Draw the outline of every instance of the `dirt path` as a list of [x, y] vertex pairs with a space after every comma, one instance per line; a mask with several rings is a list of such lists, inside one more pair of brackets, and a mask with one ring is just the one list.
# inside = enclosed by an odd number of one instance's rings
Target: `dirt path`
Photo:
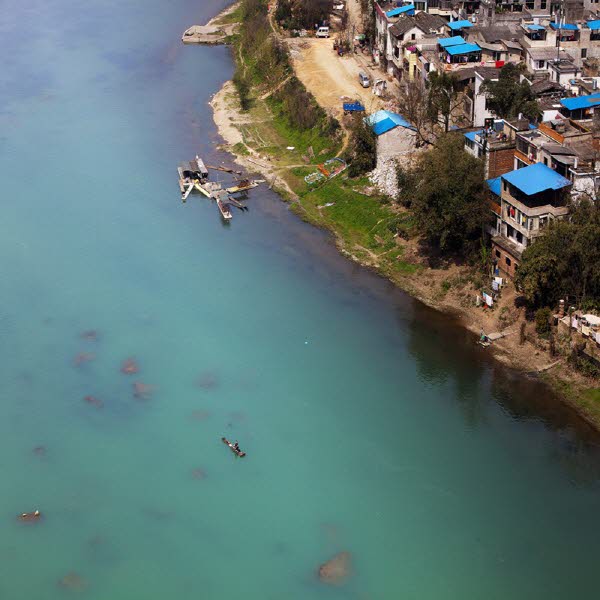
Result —
[[372, 93], [372, 88], [364, 88], [359, 84], [358, 73], [366, 68], [360, 66], [353, 56], [339, 57], [333, 50], [331, 39], [303, 38], [288, 39], [291, 52], [293, 65], [297, 76], [316, 99], [319, 104], [335, 117], [340, 118], [343, 113], [342, 104], [344, 100], [353, 99], [360, 99], [370, 114], [383, 107], [383, 101]]

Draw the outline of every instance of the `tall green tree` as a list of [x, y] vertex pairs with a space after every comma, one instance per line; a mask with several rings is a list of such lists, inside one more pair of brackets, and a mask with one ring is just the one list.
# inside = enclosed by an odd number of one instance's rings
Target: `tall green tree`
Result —
[[438, 246], [444, 252], [456, 253], [464, 256], [470, 255], [478, 250], [480, 241], [491, 215], [486, 197], [483, 162], [465, 152], [462, 137], [451, 133], [440, 137], [435, 146], [422, 154], [417, 163], [414, 174], [417, 184], [413, 191], [412, 206], [418, 226], [431, 245]]
[[568, 296], [573, 297], [582, 305], [592, 305], [600, 307], [600, 209], [597, 203], [584, 200], [572, 208], [570, 219], [551, 223], [545, 233], [525, 250], [515, 276], [515, 285], [533, 307], [555, 306], [560, 298]]
[[525, 81], [520, 82], [520, 77], [523, 71], [521, 66], [509, 63], [500, 69], [499, 77], [497, 81], [486, 80], [482, 86], [482, 90], [487, 96], [487, 107], [500, 118], [509, 119], [516, 118], [521, 113], [530, 120], [537, 120], [542, 112], [531, 90], [531, 86]]
[[351, 177], [356, 177], [367, 173], [371, 171], [375, 168], [377, 159], [377, 152], [376, 137], [370, 125], [369, 126], [359, 114], [354, 116], [351, 128], [350, 135], [349, 155], [350, 163], [348, 173]]

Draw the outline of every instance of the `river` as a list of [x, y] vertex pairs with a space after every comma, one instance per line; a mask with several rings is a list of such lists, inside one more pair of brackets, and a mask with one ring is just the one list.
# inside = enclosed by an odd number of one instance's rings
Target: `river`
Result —
[[[184, 47], [178, 39], [188, 25], [204, 22], [226, 5], [226, 0], [89, 0], [5, 0], [0, 10], [0, 31], [4, 58], [0, 79], [1, 224], [0, 399], [0, 598], [54, 600], [77, 593], [90, 600], [253, 599], [555, 599], [591, 597], [597, 587], [596, 564], [600, 549], [600, 457], [595, 439], [543, 386], [505, 370], [475, 345], [470, 334], [338, 255], [327, 235], [297, 220], [275, 194], [262, 187], [251, 192], [247, 214], [236, 210], [230, 227], [222, 225], [215, 207], [196, 196], [181, 204], [175, 166], [199, 152], [210, 163], [229, 160], [215, 149], [218, 141], [207, 102], [233, 71], [228, 48]], [[319, 565], [341, 551], [351, 553], [353, 575], [340, 587], [325, 586], [316, 576]], [[237, 460], [219, 438], [237, 439], [248, 456]], [[133, 356], [141, 369], [134, 376], [120, 373], [121, 363]], [[43, 520], [24, 524], [15, 516], [39, 508]], [[134, 397], [133, 382], [155, 386], [145, 399]]]

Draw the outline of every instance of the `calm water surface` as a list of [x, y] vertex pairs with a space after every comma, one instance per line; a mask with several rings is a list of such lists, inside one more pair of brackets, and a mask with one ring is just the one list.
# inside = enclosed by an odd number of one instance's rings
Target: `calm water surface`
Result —
[[[324, 235], [299, 222], [268, 189], [254, 190], [246, 214], [236, 212], [230, 228], [221, 225], [214, 207], [197, 197], [180, 204], [175, 165], [199, 152], [212, 162], [227, 159], [215, 151], [217, 137], [206, 101], [233, 72], [226, 48], [184, 47], [178, 40], [185, 27], [208, 20], [227, 0], [94, 0], [84, 3], [67, 0], [0, 2], [0, 37], [3, 57], [0, 78], [1, 269], [0, 276], [0, 599], [57, 600], [74, 594], [57, 583], [73, 572], [88, 585], [78, 594], [91, 600], [217, 599], [223, 596], [246, 599], [554, 599], [592, 597], [597, 591], [597, 560], [600, 553], [600, 459], [591, 436], [580, 430], [542, 387], [506, 372], [475, 348], [471, 337], [363, 270], [341, 259]], [[351, 552], [355, 573], [343, 588], [324, 587], [315, 576], [318, 565], [340, 551]], [[249, 456], [237, 461], [219, 440], [223, 434], [240, 441]], [[37, 525], [18, 524], [14, 515], [39, 508], [46, 519]], [[157, 386], [150, 400], [135, 399], [131, 388], [134, 381]], [[131, 377], [120, 373], [121, 362], [131, 355], [139, 362], [141, 372]], [[78, 353], [94, 354], [94, 360], [74, 365]], [[102, 408], [83, 402], [88, 394], [103, 400]], [[90, 328], [98, 331], [97, 341], [80, 338]]]

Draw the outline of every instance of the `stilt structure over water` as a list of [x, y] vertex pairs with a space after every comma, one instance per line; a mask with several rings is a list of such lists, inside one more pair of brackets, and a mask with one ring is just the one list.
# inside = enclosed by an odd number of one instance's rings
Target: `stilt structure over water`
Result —
[[183, 163], [178, 167], [179, 185], [183, 202], [185, 202], [194, 189], [209, 199], [214, 200], [224, 221], [229, 222], [232, 218], [230, 207], [233, 205], [242, 210], [249, 210], [240, 200], [248, 197], [237, 198], [233, 198], [233, 194], [246, 194], [247, 191], [256, 187], [265, 180], [258, 180], [242, 179], [236, 184], [223, 190], [222, 183], [209, 181], [209, 168], [227, 172], [234, 173], [233, 169], [227, 169], [223, 167], [207, 167], [197, 154], [194, 160]]

